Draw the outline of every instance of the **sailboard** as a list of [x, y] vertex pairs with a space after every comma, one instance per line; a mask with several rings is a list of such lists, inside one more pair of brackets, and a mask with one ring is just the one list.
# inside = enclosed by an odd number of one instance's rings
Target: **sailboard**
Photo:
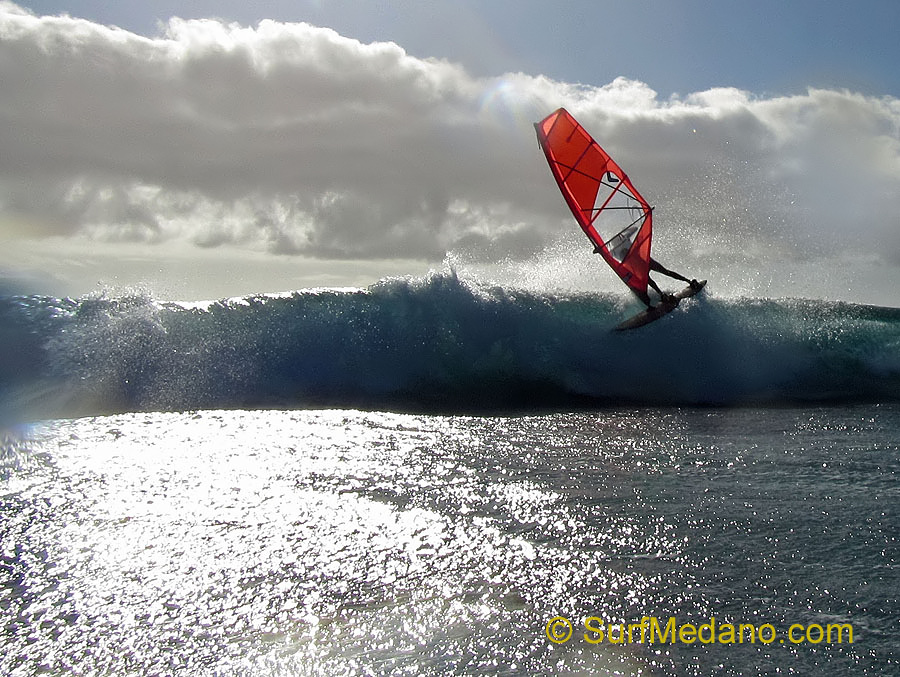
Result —
[[648, 308], [624, 321], [617, 325], [615, 329], [619, 331], [638, 328], [656, 320], [674, 310], [682, 299], [691, 297], [704, 288], [707, 284], [707, 280], [702, 280], [694, 286], [690, 285], [652, 308]]
[[595, 249], [626, 285], [639, 293], [647, 293], [652, 232], [652, 208], [635, 187], [620, 166], [597, 144], [586, 130], [564, 108], [560, 108], [535, 125], [539, 143], [546, 157], [553, 175], [576, 221], [593, 244]]
[[[575, 219], [598, 253], [627, 286], [643, 297], [647, 294], [649, 282], [650, 256], [653, 225], [653, 209], [636, 188], [622, 169], [576, 120], [567, 110], [560, 108], [535, 124], [538, 141], [561, 192]], [[644, 317], [639, 326], [660, 317], [675, 307], [664, 309], [659, 304], [661, 311]]]

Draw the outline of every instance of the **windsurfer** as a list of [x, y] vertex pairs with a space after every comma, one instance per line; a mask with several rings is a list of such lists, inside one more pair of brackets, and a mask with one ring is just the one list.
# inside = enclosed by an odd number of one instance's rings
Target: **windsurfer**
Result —
[[[666, 268], [649, 256], [649, 269], [654, 272], [658, 272], [669, 277], [686, 282], [694, 289], [699, 289], [702, 285], [695, 279], [689, 279], [677, 273]], [[659, 287], [652, 278], [648, 276], [648, 284], [659, 294], [661, 302], [666, 303], [671, 303], [675, 301], [674, 297], [670, 294], [662, 292]], [[653, 306], [648, 294], [645, 292], [639, 295], [640, 299], [651, 309]]]
[[[655, 315], [643, 313], [643, 317], [618, 328], [631, 328], [651, 321], [674, 309], [680, 298], [692, 295], [701, 289], [705, 282], [697, 282], [667, 269], [650, 257], [652, 230], [652, 208], [641, 195], [624, 172], [577, 121], [565, 109], [561, 108], [534, 125], [537, 137], [555, 179], [575, 219], [604, 260], [649, 309], [654, 307], [647, 289], [651, 286], [661, 299], [662, 308]], [[663, 293], [650, 277], [649, 272], [657, 272], [688, 283], [691, 287], [675, 296]]]

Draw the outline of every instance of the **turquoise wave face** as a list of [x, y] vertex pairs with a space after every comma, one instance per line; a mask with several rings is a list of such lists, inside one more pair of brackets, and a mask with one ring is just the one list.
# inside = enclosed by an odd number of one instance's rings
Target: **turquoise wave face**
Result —
[[637, 308], [612, 295], [536, 293], [464, 282], [449, 274], [436, 274], [424, 279], [384, 281], [362, 291], [310, 290], [287, 296], [254, 296], [195, 307], [154, 301], [146, 297], [66, 299], [11, 297], [0, 299], [0, 335], [6, 348], [0, 363], [0, 392], [6, 417], [40, 417], [120, 411], [281, 406], [350, 406], [441, 411], [527, 410], [611, 403], [713, 405], [900, 399], [900, 310], [808, 300], [723, 300], [702, 294], [659, 321], [632, 332], [613, 332], [615, 325]]

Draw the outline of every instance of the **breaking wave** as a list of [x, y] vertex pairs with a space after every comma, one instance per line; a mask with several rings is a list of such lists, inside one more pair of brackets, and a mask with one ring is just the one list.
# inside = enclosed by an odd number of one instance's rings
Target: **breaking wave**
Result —
[[0, 396], [5, 418], [37, 418], [139, 410], [187, 410], [209, 408], [342, 406], [457, 412], [540, 409], [611, 404], [737, 405], [771, 403], [900, 400], [900, 310], [814, 300], [718, 299], [703, 293], [656, 323], [631, 332], [613, 332], [612, 328], [638, 307], [622, 297], [609, 294], [538, 293], [462, 281], [451, 272], [420, 279], [392, 279], [361, 290], [306, 290], [287, 295], [259, 295], [198, 305], [157, 302], [146, 296], [59, 299], [34, 296], [0, 297], [0, 334], [7, 349], [0, 359]]

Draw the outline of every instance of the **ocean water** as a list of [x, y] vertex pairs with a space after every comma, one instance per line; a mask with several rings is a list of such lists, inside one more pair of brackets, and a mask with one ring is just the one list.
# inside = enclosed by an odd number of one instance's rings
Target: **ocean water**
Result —
[[[386, 281], [363, 291], [320, 290], [194, 305], [158, 303], [144, 296], [74, 299], [0, 298], [4, 432], [0, 462], [0, 674], [268, 675], [575, 674], [655, 675], [762, 674], [892, 675], [900, 673], [900, 311], [818, 301], [697, 298], [640, 332], [609, 331], [630, 310], [615, 296], [539, 293], [475, 284], [440, 273], [426, 279]], [[679, 628], [702, 626], [698, 640], [640, 636], [653, 618], [664, 629], [672, 617]], [[727, 627], [754, 627], [729, 641]]]

